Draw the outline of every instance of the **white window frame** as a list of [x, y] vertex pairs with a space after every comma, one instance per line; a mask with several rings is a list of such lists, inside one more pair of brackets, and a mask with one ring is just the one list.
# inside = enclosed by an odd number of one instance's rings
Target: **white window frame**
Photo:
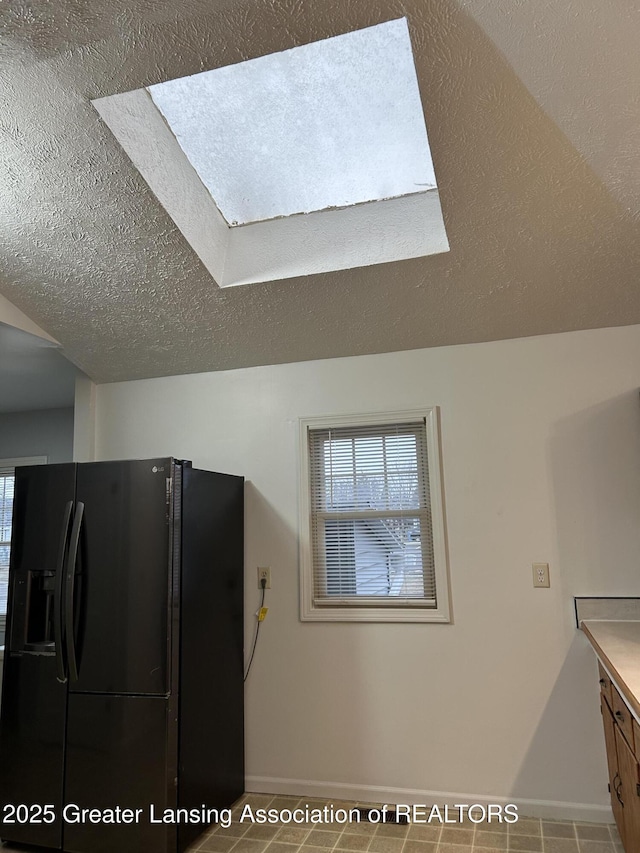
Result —
[[[36, 456], [32, 457], [20, 457], [0, 459], [0, 474], [15, 474], [15, 468], [30, 465], [48, 464], [48, 456]], [[4, 635], [6, 627], [6, 614], [0, 613], [0, 634]]]
[[[428, 407], [415, 410], [354, 415], [299, 418], [299, 454], [300, 466], [299, 489], [300, 587], [300, 621], [400, 622], [418, 622], [447, 623], [451, 621], [449, 576], [440, 446], [439, 407]], [[386, 605], [377, 607], [370, 604], [331, 607], [325, 603], [321, 606], [314, 604], [314, 573], [312, 540], [311, 481], [309, 459], [308, 430], [369, 425], [382, 426], [412, 422], [424, 419], [426, 427], [427, 455], [429, 470], [429, 492], [432, 520], [432, 532], [437, 603], [436, 607], [419, 606], [409, 600], [396, 607]]]

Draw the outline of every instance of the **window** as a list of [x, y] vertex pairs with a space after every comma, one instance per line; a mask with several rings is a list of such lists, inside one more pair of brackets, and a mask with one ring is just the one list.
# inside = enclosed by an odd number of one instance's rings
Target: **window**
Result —
[[302, 463], [300, 499], [301, 521], [301, 619], [324, 621], [449, 621], [448, 584], [441, 481], [437, 409], [346, 418], [302, 419], [301, 424]]
[[47, 457], [23, 457], [21, 458], [0, 460], [0, 639], [3, 643], [7, 608], [8, 583], [10, 556], [15, 474], [15, 466], [23, 465], [43, 464], [47, 462]]
[[10, 546], [14, 487], [14, 477], [13, 468], [9, 469], [0, 469], [0, 619], [6, 616]]

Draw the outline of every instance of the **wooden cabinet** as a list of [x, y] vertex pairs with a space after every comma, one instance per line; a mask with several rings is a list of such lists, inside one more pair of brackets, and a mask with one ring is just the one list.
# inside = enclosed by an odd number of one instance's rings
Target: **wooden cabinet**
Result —
[[598, 666], [599, 682], [601, 693], [607, 701], [610, 708], [612, 705], [612, 692], [613, 686], [608, 674], [599, 661]]
[[626, 853], [637, 853], [640, 849], [640, 727], [616, 688], [611, 682], [605, 671], [600, 668], [601, 708], [605, 736], [609, 782], [612, 809]]
[[624, 845], [624, 829], [623, 802], [621, 792], [621, 782], [619, 774], [619, 766], [615, 733], [616, 726], [610, 709], [604, 697], [601, 697], [601, 708], [604, 728], [608, 770], [609, 787], [611, 794], [611, 803], [614, 817]]
[[640, 847], [640, 769], [636, 756], [621, 733], [621, 729], [616, 727], [615, 731], [618, 762], [618, 769], [621, 786], [622, 812], [624, 832], [623, 843], [627, 851], [637, 851]]

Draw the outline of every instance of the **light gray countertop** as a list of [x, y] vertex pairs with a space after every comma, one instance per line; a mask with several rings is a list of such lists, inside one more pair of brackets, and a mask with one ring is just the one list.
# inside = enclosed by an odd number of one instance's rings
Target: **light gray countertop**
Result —
[[604, 666], [638, 722], [640, 723], [640, 621], [606, 621], [588, 620], [581, 623], [581, 627], [594, 649], [598, 658]]

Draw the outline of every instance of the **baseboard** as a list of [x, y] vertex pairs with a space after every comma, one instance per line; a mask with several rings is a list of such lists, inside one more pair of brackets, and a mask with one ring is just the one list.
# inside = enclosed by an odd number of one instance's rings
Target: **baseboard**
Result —
[[253, 793], [296, 795], [303, 797], [352, 801], [364, 803], [409, 804], [443, 805], [451, 806], [461, 804], [486, 806], [490, 804], [505, 805], [513, 802], [518, 808], [518, 815], [522, 817], [538, 817], [548, 819], [606, 823], [613, 823], [611, 807], [591, 804], [489, 796], [478, 794], [425, 791], [415, 789], [393, 788], [345, 783], [256, 776], [247, 776], [246, 781], [246, 791]]

